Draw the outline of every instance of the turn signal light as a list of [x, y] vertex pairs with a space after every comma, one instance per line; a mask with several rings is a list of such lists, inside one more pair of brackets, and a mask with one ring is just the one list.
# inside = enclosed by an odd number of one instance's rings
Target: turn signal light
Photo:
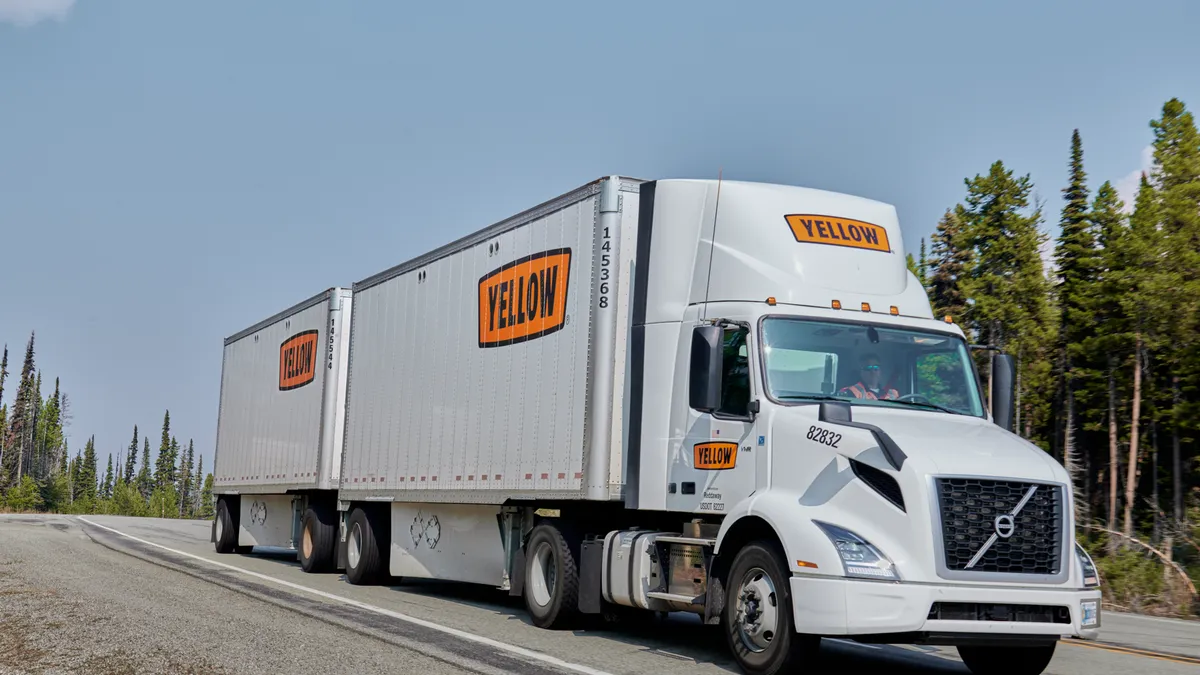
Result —
[[840, 301], [836, 299], [832, 301], [832, 308], [836, 310], [840, 310], [842, 307]]
[[817, 569], [818, 565], [812, 562], [801, 560], [796, 561], [798, 567], [805, 568]]

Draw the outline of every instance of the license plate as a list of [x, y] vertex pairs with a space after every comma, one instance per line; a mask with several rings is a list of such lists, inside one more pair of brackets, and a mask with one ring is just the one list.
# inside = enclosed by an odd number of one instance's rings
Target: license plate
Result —
[[1081, 626], [1089, 628], [1097, 626], [1099, 622], [1099, 605], [1098, 601], [1089, 601], [1081, 603], [1081, 613], [1082, 611]]

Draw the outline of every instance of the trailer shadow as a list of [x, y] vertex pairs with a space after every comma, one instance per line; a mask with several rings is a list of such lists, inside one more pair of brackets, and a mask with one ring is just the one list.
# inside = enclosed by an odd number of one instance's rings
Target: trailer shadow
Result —
[[[718, 626], [702, 625], [698, 617], [684, 614], [672, 614], [663, 619], [647, 613], [645, 620], [609, 622], [599, 617], [586, 617], [579, 629], [563, 633], [577, 640], [602, 640], [628, 645], [643, 653], [679, 661], [717, 667], [731, 673], [741, 673], [729, 654], [724, 634]], [[964, 675], [969, 672], [959, 661], [938, 655], [938, 650], [931, 648], [910, 648], [887, 645], [861, 645], [853, 642], [824, 639], [812, 672], [816, 675], [874, 674], [901, 675]], [[420, 579], [405, 579], [385, 587], [395, 592], [457, 602], [505, 616], [509, 620], [532, 625], [520, 596], [514, 597], [488, 586]]]

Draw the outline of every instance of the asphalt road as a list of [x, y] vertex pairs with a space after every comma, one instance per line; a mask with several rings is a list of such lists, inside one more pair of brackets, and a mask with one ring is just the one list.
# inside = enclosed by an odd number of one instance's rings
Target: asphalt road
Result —
[[[519, 601], [489, 587], [412, 581], [395, 587], [353, 587], [340, 574], [304, 575], [292, 554], [260, 549], [249, 555], [217, 556], [208, 540], [207, 522], [110, 517], [0, 516], [0, 673], [85, 672], [98, 674], [320, 672], [391, 673], [581, 673], [585, 675], [737, 673], [718, 630], [682, 616], [643, 626], [606, 626], [571, 632], [544, 631], [529, 625]], [[1104, 614], [1103, 640], [1122, 646], [1062, 642], [1048, 671], [1052, 675], [1200, 674], [1200, 623]], [[861, 645], [825, 639], [816, 673], [967, 674], [953, 649]]]

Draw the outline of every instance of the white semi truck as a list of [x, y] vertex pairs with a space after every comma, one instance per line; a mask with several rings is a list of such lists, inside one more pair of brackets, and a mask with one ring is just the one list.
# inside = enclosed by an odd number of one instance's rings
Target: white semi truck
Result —
[[[215, 471], [218, 502], [213, 537], [219, 552], [263, 544], [295, 547], [307, 571], [344, 568], [350, 584], [379, 583], [395, 577], [434, 578], [491, 585], [522, 597], [536, 626], [569, 627], [583, 615], [688, 611], [722, 627], [733, 655], [747, 674], [801, 671], [823, 635], [868, 642], [955, 645], [973, 673], [1042, 673], [1062, 636], [1097, 637], [1101, 595], [1093, 562], [1074, 541], [1073, 498], [1065, 468], [1012, 431], [1012, 358], [992, 352], [987, 398], [962, 329], [933, 315], [926, 293], [909, 270], [895, 208], [869, 199], [791, 186], [711, 180], [640, 180], [606, 177], [352, 286], [317, 297], [314, 323], [279, 329], [295, 309], [227, 340]], [[305, 381], [308, 365], [286, 355], [302, 330], [316, 330], [317, 353], [301, 352], [324, 376]]]

